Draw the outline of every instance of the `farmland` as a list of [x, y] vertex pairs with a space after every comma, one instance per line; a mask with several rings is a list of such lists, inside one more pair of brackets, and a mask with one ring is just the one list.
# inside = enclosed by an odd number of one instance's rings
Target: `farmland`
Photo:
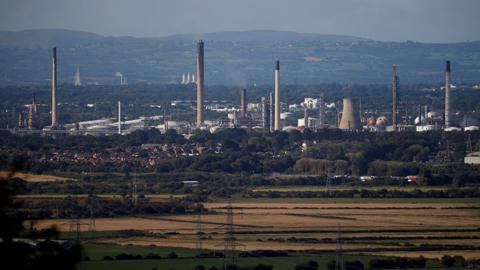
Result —
[[[446, 254], [452, 255], [461, 255], [469, 259], [480, 258], [480, 205], [478, 199], [326, 199], [291, 199], [286, 201], [277, 199], [263, 199], [259, 200], [237, 198], [232, 201], [235, 235], [242, 251], [261, 250], [290, 250], [301, 254], [313, 250], [327, 255], [337, 248], [336, 238], [340, 236], [343, 253], [352, 255], [361, 254], [391, 256], [396, 254], [407, 257], [417, 257], [421, 255], [427, 258], [437, 259]], [[190, 253], [195, 248], [197, 236], [197, 215], [187, 215], [155, 216], [145, 216], [118, 218], [97, 218], [96, 223], [97, 237], [89, 237], [84, 240], [90, 245], [114, 245], [118, 248], [149, 248], [190, 249]], [[201, 215], [202, 245], [204, 249], [222, 251], [226, 220], [226, 208], [228, 204], [223, 199], [203, 204], [208, 211]], [[56, 224], [61, 231], [70, 230], [65, 220], [50, 220], [39, 220], [36, 225], [40, 229]], [[91, 269], [102, 269], [104, 262], [90, 262]], [[131, 236], [126, 236], [118, 232], [133, 230], [142, 232]], [[213, 264], [214, 259], [206, 259], [205, 265], [209, 265], [210, 260]], [[88, 227], [83, 225], [82, 230], [87, 234]], [[192, 261], [186, 259], [181, 261], [189, 265]], [[142, 264], [150, 265], [148, 261], [142, 261]], [[102, 232], [109, 237], [102, 237]], [[81, 221], [87, 223], [88, 219]]]

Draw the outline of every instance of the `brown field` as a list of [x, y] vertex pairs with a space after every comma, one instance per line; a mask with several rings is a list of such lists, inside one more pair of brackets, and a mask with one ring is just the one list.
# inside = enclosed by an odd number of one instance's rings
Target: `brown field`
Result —
[[[480, 249], [480, 210], [475, 202], [463, 201], [444, 203], [433, 200], [431, 203], [416, 203], [407, 201], [398, 203], [382, 203], [378, 201], [365, 203], [277, 203], [233, 203], [235, 231], [240, 232], [235, 236], [246, 250], [260, 249], [297, 250], [315, 249], [320, 250], [335, 250], [337, 231], [341, 232], [341, 237], [348, 238], [341, 246], [347, 251], [362, 250], [367, 253], [370, 248], [381, 248], [398, 249], [398, 252], [370, 252], [375, 254], [415, 256], [435, 257], [447, 254], [461, 254], [473, 258], [480, 258], [480, 251], [452, 251], [444, 250], [437, 252], [410, 252], [401, 250], [407, 245], [437, 244], [442, 245], [474, 245]], [[197, 229], [197, 215], [176, 215], [172, 216], [151, 217], [105, 218], [96, 219], [96, 231], [113, 231], [134, 229], [160, 233], [178, 232], [178, 235], [169, 235], [164, 238], [152, 236], [124, 238], [110, 238], [91, 240], [95, 242], [140, 245], [144, 246], [153, 245], [167, 247], [179, 247], [194, 248]], [[205, 203], [210, 213], [201, 215], [202, 229], [207, 239], [203, 240], [203, 247], [210, 249], [222, 249], [226, 220], [225, 203]], [[69, 231], [69, 226], [65, 220], [42, 220], [37, 223], [37, 228], [44, 228], [56, 224], [60, 230]], [[317, 239], [321, 242], [313, 242], [285, 240], [292, 237]], [[334, 242], [325, 242], [327, 238], [333, 239]], [[82, 226], [82, 230], [87, 230], [89, 226]], [[85, 224], [89, 220], [83, 220]]]
[[[119, 238], [97, 241], [97, 243], [114, 243], [122, 245], [149, 246], [154, 245], [160, 247], [172, 247], [195, 248], [195, 238], [181, 238], [171, 237], [166, 241], [163, 239], [143, 237], [145, 238]], [[241, 241], [241, 245], [239, 245], [239, 250], [243, 250], [247, 251], [263, 249], [276, 250], [294, 250], [298, 251], [310, 249], [322, 250], [326, 251], [336, 249], [336, 243], [316, 244], [294, 243], [261, 242], [255, 241]], [[206, 240], [202, 242], [203, 248], [213, 250], [224, 250], [224, 243], [220, 236], [218, 239], [212, 240]], [[352, 244], [345, 244], [341, 247], [346, 251], [353, 249], [358, 248], [358, 245]], [[372, 248], [385, 247], [385, 245], [372, 245], [364, 245], [364, 247]]]
[[75, 180], [75, 179], [52, 175], [39, 175], [28, 173], [15, 172], [13, 175], [10, 175], [10, 172], [4, 171], [0, 171], [0, 179], [5, 179], [10, 176], [13, 177], [17, 177], [22, 179], [28, 182], [49, 182], [62, 181]]

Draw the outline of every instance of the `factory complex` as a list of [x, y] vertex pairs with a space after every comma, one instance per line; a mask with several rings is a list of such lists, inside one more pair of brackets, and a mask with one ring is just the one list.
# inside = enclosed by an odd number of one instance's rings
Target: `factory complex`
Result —
[[[443, 112], [433, 111], [427, 106], [419, 106], [417, 116], [411, 124], [406, 121], [399, 121], [399, 78], [396, 64], [392, 66], [392, 83], [391, 88], [392, 102], [391, 113], [384, 115], [378, 115], [368, 114], [362, 111], [361, 99], [345, 96], [342, 102], [325, 100], [323, 93], [318, 93], [318, 97], [305, 97], [302, 103], [288, 104], [282, 101], [282, 96], [280, 76], [280, 60], [275, 61], [273, 76], [274, 82], [273, 91], [268, 92], [258, 100], [248, 100], [248, 92], [246, 88], [239, 88], [239, 104], [223, 100], [204, 100], [205, 91], [204, 87], [205, 75], [204, 42], [200, 40], [197, 44], [196, 74], [183, 75], [181, 84], [196, 84], [196, 100], [174, 100], [169, 103], [172, 108], [183, 107], [195, 112], [195, 119], [174, 121], [170, 119], [165, 114], [126, 120], [122, 114], [122, 105], [119, 100], [116, 108], [118, 116], [75, 123], [59, 123], [59, 117], [57, 93], [57, 50], [53, 47], [52, 56], [51, 104], [51, 124], [36, 132], [34, 128], [35, 114], [38, 108], [34, 95], [32, 104], [28, 105], [28, 113], [19, 115], [19, 124], [14, 132], [26, 132], [88, 134], [98, 135], [127, 134], [138, 129], [157, 128], [163, 132], [172, 129], [188, 137], [196, 130], [208, 130], [212, 132], [224, 128], [242, 128], [263, 130], [269, 132], [303, 130], [338, 129], [353, 132], [390, 132], [411, 131], [422, 132], [435, 130], [454, 131], [470, 131], [479, 130], [478, 126], [465, 124], [461, 127], [452, 118], [451, 98], [452, 92], [451, 67], [450, 61], [446, 61], [445, 72], [445, 86], [441, 89], [445, 92]], [[206, 120], [204, 114], [209, 111], [219, 113], [224, 116], [211, 120]], [[81, 85], [78, 68], [74, 81], [75, 86]]]

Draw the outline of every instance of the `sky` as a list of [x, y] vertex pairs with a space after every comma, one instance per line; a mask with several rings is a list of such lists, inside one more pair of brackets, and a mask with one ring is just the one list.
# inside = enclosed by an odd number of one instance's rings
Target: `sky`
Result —
[[29, 29], [65, 29], [86, 31], [104, 35], [118, 36], [154, 37], [188, 33], [199, 34], [211, 32], [251, 30], [282, 30], [311, 33], [349, 35], [385, 41], [403, 41], [410, 40], [424, 42], [459, 42], [471, 40], [480, 40], [480, 0], [0, 0], [0, 30], [15, 31]]

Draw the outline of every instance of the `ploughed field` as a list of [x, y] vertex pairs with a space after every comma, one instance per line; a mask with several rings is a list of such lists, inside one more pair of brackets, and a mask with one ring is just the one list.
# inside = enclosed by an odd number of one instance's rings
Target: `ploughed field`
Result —
[[[256, 250], [260, 249], [279, 250], [303, 250], [334, 251], [339, 244], [343, 251], [350, 254], [358, 253], [417, 257], [422, 255], [428, 258], [438, 258], [446, 254], [463, 256], [467, 258], [480, 258], [480, 202], [475, 199], [303, 199], [296, 200], [269, 199], [239, 199], [232, 202], [233, 219], [235, 234], [240, 250]], [[121, 218], [100, 218], [95, 220], [97, 236], [84, 240], [91, 243], [184, 248], [195, 248], [198, 243], [197, 231], [201, 227], [201, 244], [204, 249], [222, 250], [227, 224], [227, 201], [219, 201], [204, 204], [209, 211], [200, 215], [145, 216]], [[39, 220], [36, 227], [45, 228], [54, 224], [62, 231], [69, 231], [70, 226], [66, 220]], [[135, 230], [145, 232], [128, 236], [117, 232]], [[89, 228], [85, 225], [80, 228], [86, 232]], [[90, 221], [86, 219], [80, 222], [87, 225]]]

